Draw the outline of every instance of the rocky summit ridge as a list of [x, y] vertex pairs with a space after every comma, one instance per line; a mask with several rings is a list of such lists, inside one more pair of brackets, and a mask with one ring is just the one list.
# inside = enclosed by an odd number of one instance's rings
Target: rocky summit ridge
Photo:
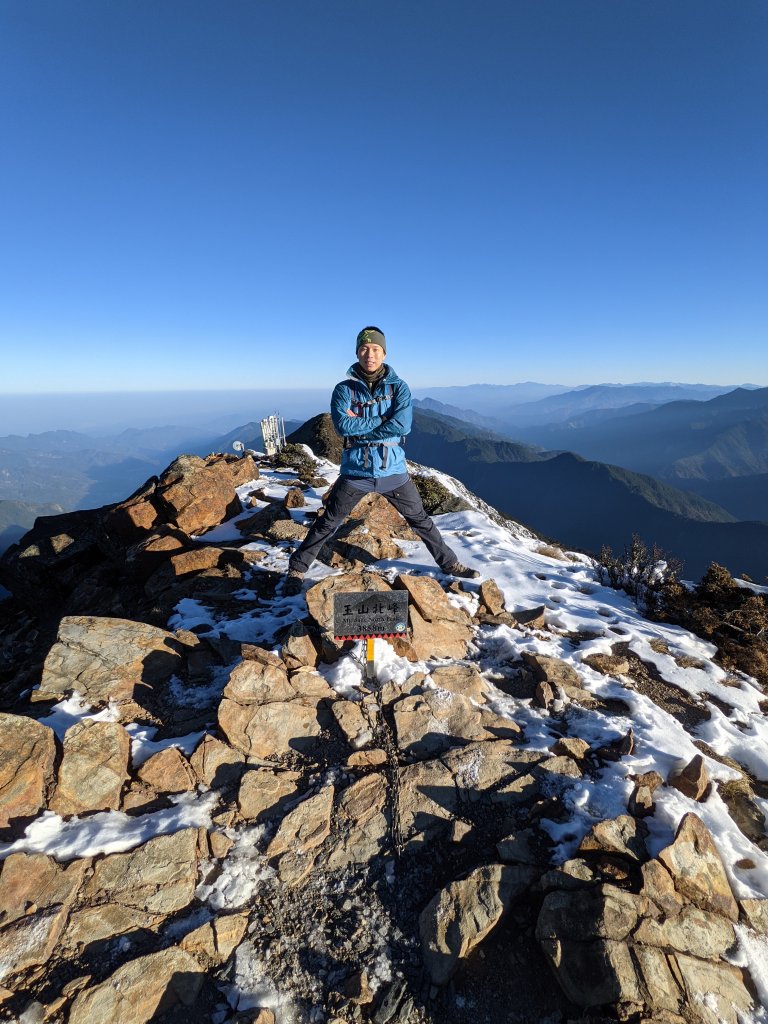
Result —
[[[291, 1022], [653, 1022], [657, 1024], [736, 1024], [765, 1020], [768, 980], [765, 696], [752, 678], [720, 668], [712, 646], [681, 630], [646, 621], [624, 596], [600, 586], [590, 560], [548, 544], [497, 514], [444, 474], [415, 467], [426, 504], [465, 559], [483, 571], [482, 581], [460, 584], [438, 574], [400, 517], [376, 495], [366, 497], [308, 576], [305, 594], [282, 599], [276, 586], [338, 468], [295, 444], [278, 457], [181, 457], [122, 504], [42, 519], [0, 562], [0, 580], [13, 596], [0, 603], [0, 1021], [135, 1024], [142, 1021]], [[395, 589], [409, 593], [409, 636], [376, 642], [376, 681], [365, 683], [360, 644], [333, 640], [333, 594]]]

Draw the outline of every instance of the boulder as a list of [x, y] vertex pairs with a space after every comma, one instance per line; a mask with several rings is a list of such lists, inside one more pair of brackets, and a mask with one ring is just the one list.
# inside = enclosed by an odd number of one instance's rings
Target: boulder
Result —
[[332, 703], [331, 709], [336, 721], [353, 750], [358, 750], [372, 742], [373, 736], [370, 725], [364, 714], [360, 704], [350, 701], [342, 700]]
[[400, 574], [395, 583], [396, 588], [408, 590], [410, 609], [410, 639], [395, 639], [390, 642], [398, 653], [413, 661], [428, 660], [435, 658], [462, 659], [466, 657], [467, 646], [472, 636], [471, 620], [466, 612], [451, 603], [437, 581], [429, 577], [419, 577]]
[[275, 771], [265, 768], [253, 768], [245, 771], [242, 777], [237, 799], [238, 807], [243, 819], [259, 821], [279, 816], [281, 805], [296, 793], [301, 777], [300, 773], [293, 771]]
[[282, 504], [272, 502], [247, 517], [238, 520], [237, 527], [240, 532], [249, 536], [265, 537], [270, 529], [279, 522], [293, 523], [292, 517]]
[[616, 676], [627, 675], [630, 670], [630, 663], [628, 659], [620, 655], [607, 654], [603, 653], [592, 653], [583, 658], [583, 663], [601, 674], [609, 676]]
[[231, 745], [246, 755], [264, 758], [280, 757], [292, 753], [310, 753], [316, 746], [323, 727], [318, 701], [297, 697], [291, 700], [242, 705], [233, 700], [224, 699], [220, 704], [218, 718], [219, 726]]
[[460, 963], [491, 931], [514, 900], [527, 891], [537, 876], [536, 869], [522, 865], [491, 864], [474, 869], [467, 878], [454, 882], [436, 894], [420, 915], [419, 922], [424, 966], [433, 984], [440, 985], [446, 984]]
[[663, 781], [662, 777], [656, 771], [650, 771], [634, 777], [635, 784], [628, 802], [628, 811], [634, 818], [640, 818], [652, 815], [654, 811], [653, 793]]
[[334, 567], [350, 570], [360, 569], [376, 561], [402, 557], [402, 550], [396, 542], [395, 538], [412, 540], [417, 539], [404, 520], [383, 495], [371, 492], [362, 496], [345, 523], [332, 540], [325, 544], [320, 553], [321, 560]]
[[219, 739], [206, 733], [190, 759], [190, 764], [198, 780], [205, 785], [215, 789], [226, 789], [239, 783], [245, 763], [244, 755]]
[[577, 671], [570, 665], [561, 659], [555, 657], [524, 651], [522, 655], [523, 661], [531, 670], [537, 682], [547, 683], [554, 687], [564, 688], [568, 687], [581, 688], [581, 679]]
[[643, 898], [612, 885], [599, 885], [594, 887], [572, 891], [562, 890], [547, 893], [540, 911], [536, 928], [537, 937], [540, 942], [564, 938], [585, 943], [596, 938], [623, 941], [631, 935], [645, 911], [646, 903]]
[[682, 910], [684, 903], [682, 896], [676, 891], [672, 877], [660, 861], [653, 859], [642, 865], [641, 871], [643, 883], [642, 890], [643, 895], [647, 896], [661, 911], [666, 918], [672, 918]]
[[334, 838], [334, 843], [324, 862], [328, 870], [344, 869], [351, 864], [365, 864], [382, 854], [389, 831], [389, 817], [387, 809], [388, 785], [385, 776], [373, 773], [349, 785], [342, 793], [339, 800], [336, 815], [339, 832]]
[[219, 548], [211, 546], [200, 546], [190, 550], [181, 552], [165, 559], [147, 580], [144, 586], [146, 594], [156, 600], [166, 591], [203, 572], [220, 569], [230, 558], [228, 553]]
[[305, 753], [313, 749], [322, 730], [326, 713], [325, 703], [335, 695], [319, 675], [297, 673], [290, 681], [282, 658], [257, 648], [249, 648], [246, 659], [235, 667], [224, 690], [218, 716], [219, 725], [230, 744], [246, 754], [263, 758], [284, 755], [293, 752]]
[[305, 500], [304, 495], [301, 489], [297, 487], [292, 487], [287, 490], [283, 500], [283, 505], [287, 508], [300, 508], [305, 506]]
[[546, 610], [546, 606], [542, 605], [530, 609], [518, 610], [512, 613], [514, 620], [520, 628], [531, 630], [542, 630], [546, 628], [545, 616]]
[[701, 801], [705, 799], [710, 789], [710, 778], [702, 754], [697, 754], [687, 763], [674, 769], [668, 776], [667, 783], [695, 801]]
[[534, 803], [540, 797], [540, 783], [532, 773], [542, 756], [504, 739], [482, 741], [451, 749], [440, 758], [418, 762], [399, 770], [399, 802], [400, 828], [408, 847], [414, 850], [448, 832], [454, 819], [468, 805], [481, 804], [501, 827], [517, 823], [505, 820], [508, 816], [514, 819], [521, 805]]
[[450, 692], [480, 703], [486, 701], [489, 695], [490, 685], [483, 677], [475, 665], [451, 664], [432, 669], [430, 673], [431, 680], [438, 689]]
[[320, 654], [317, 646], [305, 623], [300, 620], [293, 624], [283, 642], [281, 656], [286, 668], [290, 671], [303, 667], [315, 668], [320, 660]]
[[541, 946], [559, 985], [567, 997], [575, 1004], [584, 1007], [591, 1007], [622, 1003], [643, 1007], [643, 996], [631, 952], [625, 942], [607, 939], [599, 939], [583, 942], [557, 937], [546, 938], [541, 937]]
[[575, 737], [561, 737], [550, 748], [555, 755], [568, 757], [578, 761], [583, 760], [590, 748], [588, 743], [582, 739]]
[[204, 957], [217, 964], [226, 961], [244, 938], [248, 924], [248, 915], [244, 913], [220, 915], [184, 936], [179, 944], [181, 949], [198, 958]]
[[673, 843], [660, 852], [658, 858], [671, 874], [676, 890], [700, 909], [724, 916], [734, 923], [738, 920], [739, 912], [721, 859], [711, 835], [699, 817], [689, 812], [683, 818], [679, 826]]
[[721, 916], [703, 911], [691, 906], [685, 906], [679, 913], [669, 919], [659, 920], [646, 919], [641, 922], [634, 935], [634, 940], [638, 943], [671, 949], [703, 959], [719, 959], [734, 945], [735, 939], [733, 925]]
[[306, 599], [309, 616], [318, 632], [333, 635], [334, 623], [334, 594], [339, 593], [349, 593], [366, 591], [387, 592], [392, 589], [382, 577], [374, 573], [363, 571], [346, 573], [327, 577], [309, 588], [306, 593]]
[[16, 819], [34, 816], [45, 804], [47, 784], [52, 780], [56, 750], [54, 733], [50, 728], [30, 718], [8, 714], [0, 713], [0, 828], [5, 828]]
[[206, 460], [196, 456], [182, 455], [165, 470], [158, 483], [153, 502], [160, 510], [165, 520], [172, 523], [190, 535], [200, 534], [242, 510], [235, 488], [258, 477], [258, 471], [251, 457], [209, 456]]
[[399, 770], [399, 793], [398, 808], [402, 835], [408, 849], [415, 850], [448, 833], [452, 820], [459, 810], [460, 800], [451, 768], [438, 759], [413, 764]]
[[628, 815], [621, 815], [614, 819], [604, 820], [595, 824], [581, 841], [578, 850], [580, 854], [600, 852], [615, 855], [640, 863], [648, 859], [644, 838], [647, 833], [647, 827]]
[[753, 1008], [753, 1000], [745, 984], [744, 972], [739, 968], [723, 962], [712, 963], [685, 954], [677, 954], [674, 959], [685, 989], [686, 1005], [693, 1009], [702, 1024], [740, 1024]]
[[497, 615], [505, 610], [505, 602], [503, 593], [493, 579], [487, 579], [482, 581], [479, 587], [479, 599], [482, 608], [492, 615]]
[[148, 758], [138, 771], [138, 776], [141, 781], [149, 785], [158, 793], [173, 793], [190, 792], [194, 790], [197, 784], [196, 774], [187, 758], [175, 747], [169, 747]]
[[203, 969], [197, 960], [188, 953], [176, 947], [170, 947], [123, 964], [103, 983], [86, 989], [77, 995], [69, 1015], [68, 1024], [142, 1024], [161, 1015], [177, 1003], [192, 1007], [203, 982]]
[[318, 853], [318, 848], [330, 833], [334, 786], [325, 786], [317, 793], [305, 799], [282, 819], [275, 835], [267, 847], [266, 856], [271, 859], [278, 858], [278, 873], [282, 882], [294, 887], [302, 882], [311, 871]]
[[63, 739], [63, 756], [59, 768], [56, 788], [50, 803], [50, 809], [63, 816], [118, 808], [124, 783], [129, 778], [130, 738], [124, 727], [118, 723], [97, 721], [87, 719], [77, 723], [68, 729]]
[[289, 700], [296, 696], [295, 690], [289, 683], [285, 664], [279, 656], [256, 646], [249, 646], [243, 649], [243, 659], [231, 671], [222, 696], [244, 705], [265, 703], [271, 700]]
[[264, 533], [264, 537], [269, 540], [278, 542], [289, 541], [300, 542], [304, 540], [308, 533], [308, 528], [302, 524], [290, 519], [286, 520], [282, 519], [278, 519], [273, 522]]
[[172, 675], [181, 673], [184, 665], [184, 646], [168, 631], [140, 622], [116, 618], [89, 616], [66, 616], [60, 622], [57, 638], [45, 661], [40, 688], [32, 694], [35, 701], [59, 700], [77, 691], [90, 705], [104, 706], [111, 702], [141, 702], [153, 688], [166, 684]]

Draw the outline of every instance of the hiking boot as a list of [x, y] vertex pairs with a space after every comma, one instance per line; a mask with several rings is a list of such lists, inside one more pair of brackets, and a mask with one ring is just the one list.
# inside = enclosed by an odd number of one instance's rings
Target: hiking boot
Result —
[[459, 562], [458, 561], [444, 570], [445, 574], [466, 579], [475, 579], [479, 578], [481, 574], [477, 571]]
[[294, 570], [289, 570], [283, 584], [282, 592], [284, 597], [292, 597], [301, 593], [304, 580], [304, 573]]

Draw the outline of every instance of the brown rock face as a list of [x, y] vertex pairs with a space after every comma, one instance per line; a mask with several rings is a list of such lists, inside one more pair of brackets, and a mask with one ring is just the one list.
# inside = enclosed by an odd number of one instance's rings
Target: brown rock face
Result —
[[150, 929], [160, 926], [167, 916], [186, 907], [192, 900], [197, 881], [198, 829], [190, 828], [168, 836], [160, 836], [127, 853], [109, 855], [96, 862], [93, 873], [81, 894], [83, 905], [72, 914], [64, 939], [66, 946], [77, 947], [139, 928]]
[[466, 612], [451, 603], [437, 581], [429, 577], [402, 575], [396, 579], [396, 588], [407, 590], [409, 594], [411, 635], [409, 640], [392, 640], [393, 646], [398, 653], [414, 661], [435, 658], [447, 658], [462, 659], [466, 656], [467, 646], [472, 635], [471, 622]]
[[130, 754], [130, 738], [124, 727], [117, 723], [86, 720], [76, 724], [67, 730], [63, 741], [64, 755], [59, 769], [57, 786], [49, 807], [60, 815], [78, 815], [86, 812], [118, 808], [123, 785], [128, 777], [128, 765]]
[[44, 806], [46, 785], [53, 772], [55, 753], [55, 738], [51, 729], [29, 718], [7, 714], [0, 714], [0, 828], [6, 828], [12, 820], [34, 815]]
[[140, 699], [145, 690], [167, 682], [170, 676], [181, 671], [183, 666], [182, 647], [172, 633], [147, 624], [124, 619], [89, 616], [70, 616], [62, 619], [56, 642], [46, 658], [40, 688], [34, 695], [36, 700], [59, 699], [73, 692], [79, 692], [89, 704], [105, 706], [111, 699], [119, 702]]
[[433, 984], [444, 985], [457, 968], [459, 960], [467, 956], [491, 931], [514, 900], [527, 890], [537, 873], [534, 869], [521, 865], [492, 864], [475, 869], [467, 878], [453, 883], [435, 895], [420, 916], [420, 929], [424, 962]]
[[696, 801], [702, 801], [706, 796], [710, 787], [709, 773], [704, 762], [702, 755], [698, 754], [682, 768], [671, 772], [667, 780], [669, 785], [677, 789], [685, 795]]
[[676, 890], [700, 908], [723, 916], [734, 922], [738, 920], [739, 912], [719, 854], [705, 825], [695, 814], [689, 813], [683, 817], [673, 843], [659, 853], [659, 859], [667, 868], [672, 876]]
[[333, 696], [332, 691], [319, 676], [311, 678], [311, 684], [304, 684], [300, 674], [289, 681], [283, 660], [274, 655], [251, 648], [248, 657], [233, 670], [219, 706], [219, 725], [230, 744], [248, 756], [271, 757], [296, 752], [309, 752], [322, 730], [326, 710], [325, 701]]
[[153, 500], [168, 520], [190, 535], [200, 534], [240, 511], [240, 503], [234, 488], [258, 477], [258, 471], [250, 455], [241, 459], [229, 456], [210, 456], [205, 460], [195, 456], [182, 455], [171, 464], [161, 477]]
[[140, 768], [138, 773], [140, 780], [151, 786], [157, 792], [176, 793], [193, 791], [197, 783], [194, 771], [186, 757], [176, 747], [169, 747], [150, 757]]
[[177, 1003], [192, 1006], [203, 981], [202, 967], [194, 957], [174, 946], [159, 952], [130, 961], [119, 968], [105, 982], [81, 992], [76, 998], [69, 1016], [69, 1024], [142, 1024], [160, 1015]]
[[278, 869], [281, 880], [290, 886], [298, 885], [311, 871], [317, 855], [317, 849], [329, 835], [334, 793], [334, 786], [326, 786], [314, 795], [307, 798], [283, 818], [276, 834], [267, 848], [266, 855], [270, 858], [279, 858]]

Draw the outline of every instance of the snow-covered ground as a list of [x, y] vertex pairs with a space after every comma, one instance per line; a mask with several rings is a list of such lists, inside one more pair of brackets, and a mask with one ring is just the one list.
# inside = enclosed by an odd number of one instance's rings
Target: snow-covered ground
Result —
[[[693, 741], [704, 740], [714, 752], [743, 766], [758, 780], [768, 783], [768, 723], [759, 705], [765, 694], [751, 677], [728, 674], [714, 662], [715, 647], [685, 630], [645, 619], [626, 595], [602, 586], [589, 559], [576, 553], [553, 558], [543, 543], [523, 528], [488, 515], [487, 506], [476, 502], [473, 510], [435, 517], [437, 524], [461, 560], [497, 582], [511, 611], [544, 605], [547, 631], [534, 632], [501, 625], [482, 627], [470, 655], [490, 684], [525, 652], [559, 657], [579, 672], [585, 689], [602, 698], [617, 698], [629, 709], [624, 716], [567, 704], [555, 730], [549, 712], [495, 688], [492, 710], [517, 721], [532, 749], [546, 750], [562, 733], [563, 719], [571, 732], [596, 748], [634, 730], [635, 751], [592, 776], [569, 781], [562, 798], [569, 820], [543, 823], [555, 844], [556, 863], [573, 855], [582, 837], [595, 822], [625, 813], [633, 776], [654, 769], [664, 777], [700, 752]], [[23, 838], [0, 847], [0, 859], [15, 851], [43, 851], [61, 860], [129, 849], [152, 836], [210, 822], [211, 796], [203, 792], [177, 798], [172, 809], [134, 817], [111, 812], [65, 822], [48, 811], [29, 826]], [[713, 834], [737, 898], [768, 897], [768, 856], [741, 834], [715, 786], [704, 803], [695, 803], [670, 786], [661, 786], [655, 793], [656, 814], [647, 819], [651, 855], [671, 842], [682, 815], [695, 810]], [[304, 596], [276, 597], [270, 606], [254, 602], [248, 588], [243, 589], [243, 612], [225, 620], [196, 600], [181, 600], [168, 626], [173, 630], [208, 624], [213, 634], [262, 645], [289, 621], [306, 613]], [[589, 654], [609, 652], [615, 643], [625, 643], [665, 681], [704, 705], [710, 718], [688, 729], [637, 688], [629, 677], [606, 677], [583, 664]], [[259, 830], [245, 828], [218, 884], [199, 890], [212, 909], [247, 905], [250, 892], [269, 870], [258, 852]], [[363, 644], [337, 662], [319, 669], [332, 688], [348, 699], [359, 699]], [[417, 670], [427, 674], [444, 661], [415, 664], [397, 656], [386, 640], [375, 641], [375, 662], [379, 680], [403, 682]], [[377, 569], [390, 579], [402, 572], [441, 575], [421, 543], [399, 541], [404, 557], [379, 563]], [[149, 729], [131, 726], [134, 764], [170, 743], [189, 753], [201, 739], [201, 733], [155, 743]], [[44, 721], [59, 734], [84, 716], [112, 718], [111, 709], [93, 712], [74, 697], [57, 705]], [[264, 551], [264, 557], [251, 572], [286, 572], [291, 544], [256, 541], [248, 547]], [[254, 485], [280, 498], [296, 473], [265, 470], [258, 481], [239, 488], [243, 506]], [[205, 541], [223, 544], [242, 538], [233, 519], [205, 536]], [[708, 756], [705, 763], [715, 784], [737, 778], [739, 773]], [[766, 944], [751, 937], [747, 954], [753, 967], [768, 962]], [[320, 505], [320, 491], [308, 491], [306, 507], [290, 511], [298, 522]], [[467, 583], [466, 594], [450, 598], [472, 612], [479, 583]], [[450, 477], [432, 470], [419, 470], [436, 477], [448, 489], [466, 498], [467, 491]], [[308, 585], [334, 571], [317, 561], [307, 576]], [[332, 482], [339, 468], [322, 461], [318, 471]], [[768, 968], [758, 971], [762, 987], [768, 992]], [[576, 632], [585, 637], [577, 646], [571, 640]], [[757, 801], [764, 814], [768, 814], [768, 801]]]

